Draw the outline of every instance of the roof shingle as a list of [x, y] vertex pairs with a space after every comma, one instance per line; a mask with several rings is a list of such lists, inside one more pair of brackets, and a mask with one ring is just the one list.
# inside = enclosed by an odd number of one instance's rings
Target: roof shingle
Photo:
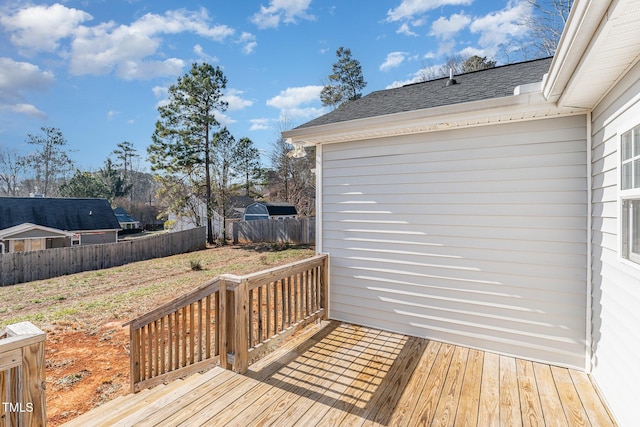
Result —
[[502, 66], [454, 76], [457, 83], [453, 85], [447, 86], [448, 77], [419, 83], [410, 84], [405, 86], [373, 92], [357, 100], [344, 104], [335, 110], [301, 125], [297, 129], [404, 112], [501, 97], [513, 96], [515, 87], [526, 84], [540, 82], [549, 69], [553, 58], [545, 58]]
[[67, 231], [109, 230], [120, 229], [118, 221], [108, 201], [104, 199], [58, 198], [38, 198], [0, 197], [0, 230], [25, 223], [29, 223]]

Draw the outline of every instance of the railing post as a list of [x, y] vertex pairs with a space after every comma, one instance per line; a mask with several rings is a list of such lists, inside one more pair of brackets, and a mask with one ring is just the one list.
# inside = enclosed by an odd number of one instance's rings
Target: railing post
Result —
[[11, 375], [3, 377], [10, 383], [9, 397], [10, 412], [7, 416], [19, 414], [17, 425], [34, 426], [44, 426], [46, 422], [45, 341], [46, 334], [29, 322], [17, 323], [6, 327], [6, 338], [22, 338], [24, 344], [20, 345], [19, 341], [13, 340], [12, 348], [14, 349], [3, 362], [9, 367], [14, 367], [9, 371]]
[[136, 393], [136, 385], [141, 381], [140, 372], [140, 329], [134, 329], [130, 324], [130, 368], [131, 376], [130, 380], [131, 386], [131, 393]]
[[328, 303], [328, 294], [329, 272], [329, 256], [326, 254], [322, 262], [321, 285], [321, 300], [323, 311], [322, 319], [327, 321], [328, 317]]
[[232, 333], [229, 323], [230, 319], [229, 300], [232, 296], [232, 292], [227, 292], [227, 286], [228, 282], [222, 275], [219, 284], [219, 288], [218, 307], [219, 311], [216, 315], [216, 330], [218, 334], [219, 350], [219, 365], [225, 369], [230, 369], [230, 365], [228, 359], [228, 354], [232, 349], [229, 340]]
[[249, 300], [248, 296], [249, 292], [248, 281], [244, 279], [234, 288], [235, 298], [235, 313], [234, 348], [235, 352], [234, 357], [234, 371], [240, 373], [246, 372], [248, 368], [248, 320]]

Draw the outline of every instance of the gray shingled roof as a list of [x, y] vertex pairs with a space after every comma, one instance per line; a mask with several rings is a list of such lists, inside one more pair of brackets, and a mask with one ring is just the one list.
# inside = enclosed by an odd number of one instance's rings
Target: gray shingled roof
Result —
[[26, 223], [30, 223], [66, 231], [112, 230], [120, 229], [120, 225], [108, 201], [104, 199], [58, 198], [38, 198], [0, 197], [0, 230]]
[[552, 57], [507, 65], [460, 75], [453, 76], [458, 84], [447, 86], [448, 77], [404, 86], [396, 88], [377, 91], [371, 93], [355, 101], [346, 104], [333, 111], [301, 125], [297, 129], [329, 124], [346, 121], [373, 117], [468, 102], [509, 96], [513, 95], [515, 87], [526, 84], [540, 82], [550, 68]]

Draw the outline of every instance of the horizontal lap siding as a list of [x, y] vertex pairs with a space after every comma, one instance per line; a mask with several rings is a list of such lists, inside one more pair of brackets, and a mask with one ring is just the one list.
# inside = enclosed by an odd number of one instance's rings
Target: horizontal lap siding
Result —
[[580, 368], [584, 367], [585, 341], [587, 191], [586, 186], [585, 120], [584, 116], [434, 133], [424, 135], [327, 145], [323, 149], [322, 214], [323, 250], [331, 254], [330, 314], [333, 318], [434, 339]]
[[637, 386], [640, 382], [640, 370], [638, 366], [640, 351], [640, 266], [622, 262], [619, 253], [620, 244], [618, 236], [620, 208], [618, 204], [618, 148], [620, 133], [640, 124], [640, 103], [637, 98], [640, 93], [640, 65], [636, 65], [623, 81], [618, 85], [592, 114], [592, 143], [593, 255], [592, 259], [593, 295], [593, 342], [592, 375], [621, 425], [636, 425], [640, 417], [640, 406], [634, 403], [632, 396], [637, 396]]

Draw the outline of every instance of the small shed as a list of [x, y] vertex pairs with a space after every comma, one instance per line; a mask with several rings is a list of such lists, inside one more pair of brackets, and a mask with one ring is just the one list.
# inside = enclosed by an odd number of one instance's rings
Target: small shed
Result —
[[296, 207], [288, 203], [278, 202], [256, 202], [247, 206], [245, 210], [244, 217], [244, 221], [272, 219], [298, 218]]

